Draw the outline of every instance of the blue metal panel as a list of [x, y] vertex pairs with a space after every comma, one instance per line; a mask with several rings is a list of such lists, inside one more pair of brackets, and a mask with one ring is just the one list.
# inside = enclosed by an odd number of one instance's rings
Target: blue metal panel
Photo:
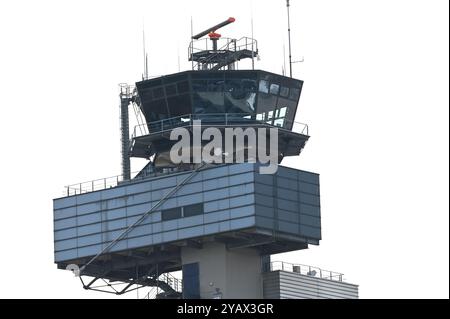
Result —
[[[203, 202], [203, 214], [161, 222], [161, 211], [153, 212], [123, 240], [114, 247], [113, 251], [141, 247], [163, 242], [198, 237], [203, 235], [255, 227], [279, 231], [302, 237], [320, 239], [320, 211], [319, 182], [317, 174], [279, 167], [276, 176], [259, 174], [257, 165], [246, 163], [211, 168], [201, 172], [164, 204], [161, 209], [180, 207]], [[55, 254], [56, 261], [93, 255], [100, 251], [101, 247], [118, 237], [127, 228], [153, 207], [159, 199], [170, 191], [169, 185], [174, 185], [185, 179], [188, 173], [181, 173], [176, 175], [158, 177], [87, 194], [58, 199], [54, 200]]]

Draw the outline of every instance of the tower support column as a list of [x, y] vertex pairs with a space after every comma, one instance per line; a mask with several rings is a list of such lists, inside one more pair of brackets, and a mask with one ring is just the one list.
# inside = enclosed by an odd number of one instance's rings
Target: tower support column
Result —
[[129, 124], [129, 116], [128, 107], [130, 103], [131, 95], [129, 86], [125, 84], [120, 84], [120, 111], [121, 133], [121, 142], [122, 164], [122, 172], [123, 180], [130, 180], [131, 176], [130, 159], [130, 147]]
[[263, 298], [263, 290], [261, 256], [256, 249], [244, 248], [229, 251], [224, 243], [211, 242], [203, 244], [201, 249], [189, 247], [182, 247], [181, 256], [183, 271], [183, 298], [219, 299], [217, 298], [259, 299]]

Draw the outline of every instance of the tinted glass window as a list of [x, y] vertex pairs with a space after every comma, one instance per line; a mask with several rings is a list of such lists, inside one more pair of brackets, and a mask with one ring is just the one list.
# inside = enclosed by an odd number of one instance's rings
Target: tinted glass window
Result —
[[189, 91], [189, 85], [187, 81], [182, 81], [184, 82], [179, 82], [177, 85], [178, 93], [181, 94], [179, 93], [184, 93]]
[[274, 83], [270, 85], [270, 93], [276, 95], [278, 95], [279, 90], [279, 86], [278, 84], [274, 84]]
[[265, 80], [260, 80], [259, 85], [259, 91], [264, 93], [268, 93], [269, 91], [269, 82]]
[[297, 100], [299, 99], [300, 91], [300, 90], [296, 88], [292, 88], [291, 87], [290, 92], [289, 98], [293, 100]]
[[188, 217], [192, 216], [199, 215], [203, 214], [204, 210], [203, 208], [203, 204], [194, 204], [192, 205], [184, 206], [183, 209], [183, 217]]
[[158, 87], [153, 89], [153, 98], [156, 99], [164, 97], [164, 94], [163, 87]]
[[167, 85], [165, 88], [166, 94], [167, 96], [174, 95], [177, 93], [176, 90], [176, 86], [174, 85]]
[[177, 207], [179, 208], [175, 208], [164, 210], [162, 212], [162, 220], [170, 220], [174, 219], [181, 218], [181, 208]]
[[280, 90], [280, 95], [283, 97], [288, 97], [289, 95], [289, 88], [282, 86]]

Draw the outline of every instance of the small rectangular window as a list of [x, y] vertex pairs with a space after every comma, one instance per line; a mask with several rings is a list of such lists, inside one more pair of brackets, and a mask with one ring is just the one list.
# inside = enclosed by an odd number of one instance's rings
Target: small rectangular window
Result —
[[181, 210], [181, 209], [179, 206], [178, 208], [174, 208], [163, 210], [162, 211], [162, 221], [169, 220], [180, 218], [182, 217]]
[[204, 208], [202, 203], [198, 204], [196, 204], [185, 206], [183, 208], [183, 217], [188, 217], [198, 215], [200, 215], [204, 213]]
[[270, 93], [274, 95], [278, 95], [279, 90], [280, 86], [277, 84], [272, 83], [270, 86]]
[[259, 85], [259, 91], [263, 93], [268, 93], [269, 91], [269, 85], [268, 81], [262, 80], [260, 80]]
[[291, 88], [290, 91], [289, 99], [296, 100], [298, 100], [300, 95], [300, 90], [296, 88]]
[[280, 127], [282, 127], [284, 123], [284, 119], [279, 118], [281, 119], [277, 119], [274, 121], [274, 125]]
[[289, 88], [282, 86], [280, 90], [280, 95], [283, 97], [288, 97], [289, 95]]

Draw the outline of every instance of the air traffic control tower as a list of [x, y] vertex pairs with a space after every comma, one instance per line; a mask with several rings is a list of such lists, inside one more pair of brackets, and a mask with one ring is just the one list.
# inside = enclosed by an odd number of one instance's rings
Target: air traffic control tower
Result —
[[[69, 186], [64, 197], [54, 199], [54, 259], [59, 269], [72, 269], [79, 275], [84, 288], [121, 294], [144, 287], [157, 287], [156, 298], [250, 298], [357, 297], [357, 286], [344, 283], [340, 274], [304, 266], [271, 261], [271, 254], [307, 249], [309, 245], [319, 245], [321, 237], [319, 174], [281, 166], [272, 174], [262, 174], [260, 159], [248, 157], [248, 144], [244, 151], [246, 163], [173, 163], [169, 153], [176, 141], [170, 139], [170, 133], [177, 128], [185, 128], [193, 138], [199, 120], [201, 132], [212, 127], [224, 132], [226, 128], [278, 129], [277, 165], [287, 156], [298, 156], [308, 140], [308, 125], [294, 122], [303, 82], [293, 78], [256, 69], [237, 70], [236, 64], [242, 59], [253, 60], [258, 56], [257, 41], [251, 38], [231, 39], [223, 38], [215, 31], [235, 20], [231, 18], [193, 37], [189, 47], [189, 58], [192, 63], [192, 70], [150, 79], [146, 76], [133, 87], [121, 85], [122, 175]], [[149, 163], [135, 175], [130, 172], [130, 157], [146, 158]], [[140, 123], [130, 132], [128, 114], [130, 106], [143, 117]], [[182, 270], [182, 280], [170, 274]], [[301, 285], [313, 287], [309, 293], [301, 290]], [[265, 145], [270, 145], [269, 135], [257, 139], [267, 139]], [[205, 146], [191, 144], [192, 148]]]

